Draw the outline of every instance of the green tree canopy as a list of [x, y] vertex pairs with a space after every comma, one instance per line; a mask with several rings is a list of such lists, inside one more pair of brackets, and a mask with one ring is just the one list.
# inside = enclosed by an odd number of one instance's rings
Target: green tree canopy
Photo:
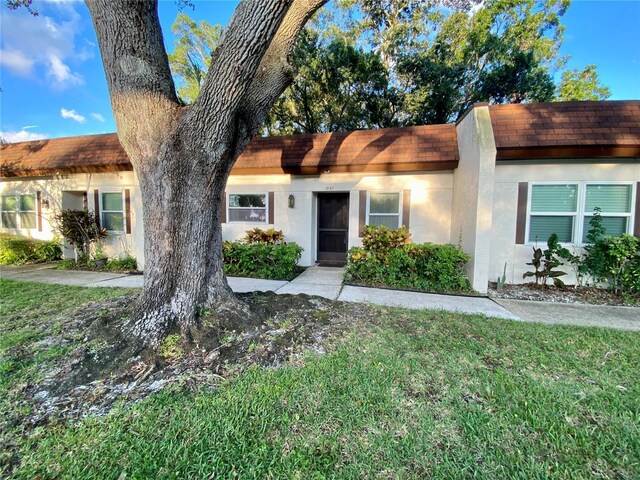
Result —
[[177, 82], [177, 93], [184, 102], [191, 103], [195, 100], [200, 90], [211, 62], [211, 54], [219, 44], [223, 29], [220, 25], [212, 25], [206, 21], [195, 22], [186, 13], [180, 12], [172, 25], [172, 31], [176, 38], [174, 51], [168, 55], [171, 71]]
[[596, 65], [591, 64], [586, 66], [583, 70], [573, 69], [563, 72], [561, 81], [558, 87], [557, 99], [561, 101], [592, 100], [604, 100], [610, 97], [611, 94], [610, 89], [602, 85], [599, 80]]
[[267, 132], [280, 134], [299, 133], [328, 132], [392, 126], [394, 122], [393, 106], [395, 93], [390, 86], [387, 72], [379, 56], [356, 47], [347, 38], [335, 38], [327, 44], [322, 41], [318, 32], [306, 29], [300, 37], [293, 55], [293, 65], [296, 74], [294, 82], [280, 98], [272, 110], [266, 126]]
[[[611, 92], [599, 83], [595, 65], [589, 65], [583, 71], [573, 70], [565, 71], [559, 84], [554, 84], [554, 76], [563, 69], [567, 59], [559, 54], [565, 32], [560, 20], [570, 5], [570, 0], [486, 0], [481, 4], [474, 0], [338, 0], [333, 7], [322, 10], [299, 37], [292, 59], [294, 81], [274, 106], [263, 130], [269, 134], [311, 133], [419, 124], [447, 123], [455, 120], [475, 102], [512, 103], [564, 100], [606, 99]], [[178, 81], [180, 96], [188, 102], [194, 98], [205, 76], [211, 52], [218, 43], [222, 29], [203, 22], [197, 24], [184, 14], [180, 14], [172, 28], [178, 37], [174, 53], [170, 55], [172, 70]]]

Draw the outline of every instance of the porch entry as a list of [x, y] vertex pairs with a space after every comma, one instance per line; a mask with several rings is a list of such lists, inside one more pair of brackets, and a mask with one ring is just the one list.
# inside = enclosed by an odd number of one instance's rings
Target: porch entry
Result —
[[321, 265], [332, 266], [343, 266], [346, 262], [346, 255], [348, 243], [349, 203], [349, 193], [317, 193], [318, 216], [317, 220], [318, 230], [317, 234], [318, 242], [317, 260]]

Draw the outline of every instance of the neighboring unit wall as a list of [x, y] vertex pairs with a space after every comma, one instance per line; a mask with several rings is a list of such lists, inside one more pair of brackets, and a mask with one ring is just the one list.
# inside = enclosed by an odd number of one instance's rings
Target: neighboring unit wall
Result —
[[470, 255], [471, 259], [467, 266], [466, 271], [473, 288], [479, 292], [487, 292], [492, 222], [493, 190], [496, 150], [488, 106], [477, 105], [458, 123], [457, 132], [460, 160], [453, 177], [453, 203], [450, 235], [453, 242], [459, 242], [464, 251]]
[[[392, 174], [330, 173], [314, 176], [269, 175], [265, 176], [230, 176], [227, 186], [227, 194], [238, 193], [264, 193], [273, 192], [274, 202], [273, 223], [231, 222], [223, 224], [223, 238], [228, 241], [242, 238], [247, 230], [257, 227], [282, 229], [287, 241], [298, 242], [304, 249], [300, 265], [312, 265], [316, 260], [317, 212], [316, 198], [318, 193], [349, 192], [349, 232], [348, 247], [360, 245], [359, 231], [360, 191], [376, 191], [399, 192], [410, 189], [410, 230], [414, 242], [446, 243], [450, 242], [452, 189], [453, 174], [449, 172], [419, 174]], [[291, 193], [295, 198], [295, 208], [288, 208], [288, 198]]]
[[[17, 194], [34, 194], [41, 191], [41, 209], [39, 213], [41, 220], [42, 229], [2, 229], [3, 232], [39, 239], [52, 239], [55, 235], [54, 217], [56, 213], [76, 202], [70, 202], [70, 196], [62, 197], [64, 192], [87, 192], [87, 206], [89, 210], [95, 211], [94, 191], [103, 192], [123, 192], [127, 188], [130, 193], [130, 209], [131, 233], [110, 233], [104, 242], [104, 249], [106, 254], [111, 257], [119, 256], [128, 253], [136, 257], [141, 269], [144, 264], [142, 221], [142, 206], [139, 187], [134, 172], [73, 174], [34, 179], [25, 178], [7, 179], [0, 181], [0, 195]], [[66, 204], [63, 206], [63, 197]]]
[[[503, 272], [505, 262], [507, 266], [506, 273], [508, 283], [523, 283], [523, 273], [534, 268], [525, 264], [531, 261], [533, 244], [528, 244], [526, 237], [523, 244], [516, 244], [516, 230], [518, 222], [518, 186], [520, 182], [580, 182], [584, 181], [601, 182], [640, 182], [640, 158], [619, 163], [601, 163], [603, 160], [580, 160], [580, 164], [575, 160], [557, 160], [554, 164], [532, 161], [510, 164], [499, 163], [496, 168], [495, 177], [493, 216], [493, 228], [491, 234], [491, 248], [489, 281], [495, 281]], [[575, 283], [575, 277], [568, 266], [560, 268], [569, 275], [561, 278], [568, 284]], [[634, 215], [638, 192], [634, 187], [636, 198], [632, 198], [632, 223]], [[544, 249], [546, 245], [546, 238], [536, 245]], [[583, 251], [571, 245], [565, 245], [571, 250]], [[527, 219], [523, 217], [524, 225], [526, 226]], [[635, 218], [636, 225], [640, 219]]]

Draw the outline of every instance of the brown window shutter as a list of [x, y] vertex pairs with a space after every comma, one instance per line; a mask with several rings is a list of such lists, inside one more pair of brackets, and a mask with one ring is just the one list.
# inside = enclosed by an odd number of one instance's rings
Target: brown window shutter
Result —
[[359, 237], [363, 237], [366, 223], [366, 210], [367, 190], [360, 190], [359, 193]]
[[36, 195], [36, 201], [37, 199], [36, 206], [37, 230], [42, 233], [42, 192], [37, 190]]
[[223, 194], [221, 206], [220, 219], [221, 217], [221, 223], [226, 223], [227, 221], [227, 210], [226, 203], [227, 193], [226, 190]]
[[411, 195], [411, 189], [404, 189], [403, 192], [402, 215], [402, 223], [408, 231], [410, 228], [410, 217]]
[[636, 237], [640, 237], [640, 182], [637, 182], [636, 187], [636, 197], [635, 212], [634, 219], [635, 219], [633, 235]]
[[125, 188], [124, 192], [125, 214], [125, 218], [126, 234], [131, 234], [131, 211], [130, 190]]
[[94, 191], [94, 211], [96, 223], [97, 224], [99, 228], [101, 224], [100, 220], [99, 191], [100, 190], [96, 189]]
[[274, 223], [274, 192], [268, 192], [268, 223], [273, 225]]
[[516, 244], [524, 244], [525, 242], [526, 223], [528, 195], [528, 182], [520, 182], [518, 185], [518, 198], [517, 211], [516, 234]]

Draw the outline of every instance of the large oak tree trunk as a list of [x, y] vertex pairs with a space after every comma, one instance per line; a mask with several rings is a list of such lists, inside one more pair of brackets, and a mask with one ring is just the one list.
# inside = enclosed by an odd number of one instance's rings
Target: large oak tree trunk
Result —
[[97, 35], [117, 126], [118, 136], [134, 167], [142, 192], [145, 253], [145, 283], [142, 297], [129, 327], [134, 337], [151, 346], [157, 346], [168, 331], [177, 326], [187, 337], [198, 324], [198, 312], [204, 308], [216, 311], [243, 308], [231, 293], [224, 276], [222, 260], [221, 207], [227, 178], [233, 164], [263, 123], [270, 108], [291, 81], [292, 73], [288, 61], [296, 39], [307, 20], [327, 0], [246, 0], [241, 2], [225, 30], [219, 46], [214, 53], [207, 78], [193, 106], [182, 107], [176, 95], [168, 63], [157, 12], [157, 0], [86, 0]]
[[197, 314], [201, 309], [218, 307], [223, 303], [235, 303], [223, 273], [220, 207], [227, 177], [227, 169], [211, 172], [202, 172], [196, 167], [200, 160], [187, 156], [182, 149], [167, 149], [156, 163], [163, 166], [141, 174], [139, 178], [143, 199], [145, 244], [144, 293], [132, 326], [133, 334], [151, 344], [156, 344], [169, 329], [177, 323], [185, 334], [197, 326]]

